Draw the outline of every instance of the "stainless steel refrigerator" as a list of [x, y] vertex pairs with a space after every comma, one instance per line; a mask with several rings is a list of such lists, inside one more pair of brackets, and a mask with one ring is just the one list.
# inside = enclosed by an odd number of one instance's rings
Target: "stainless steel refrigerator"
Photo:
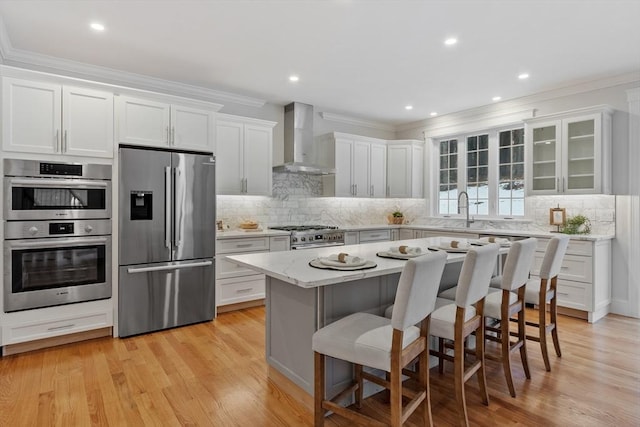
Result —
[[121, 337], [211, 320], [215, 313], [215, 160], [212, 154], [198, 154], [127, 147], [122, 146], [119, 151], [119, 287], [118, 330]]

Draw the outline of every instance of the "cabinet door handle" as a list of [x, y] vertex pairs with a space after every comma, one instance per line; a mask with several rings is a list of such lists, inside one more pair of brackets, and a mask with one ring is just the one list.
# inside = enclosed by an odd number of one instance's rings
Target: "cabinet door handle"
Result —
[[174, 145], [175, 147], [175, 127], [172, 127], [171, 130], [171, 145]]
[[236, 293], [245, 293], [250, 292], [254, 289], [252, 288], [243, 288], [245, 289], [240, 289], [236, 290]]
[[60, 130], [58, 129], [56, 130], [55, 141], [55, 147], [54, 151], [57, 152], [61, 151], [60, 148]]
[[390, 186], [387, 186], [386, 192], [386, 196], [389, 197], [390, 195]]
[[565, 192], [565, 179], [563, 176], [562, 181], [562, 192]]
[[559, 292], [557, 292], [558, 295], [569, 296], [569, 293]]
[[561, 192], [560, 183], [560, 179], [561, 178], [557, 177], [557, 182], [556, 186], [557, 188], [557, 192]]
[[65, 129], [64, 134], [63, 145], [62, 152], [66, 152], [68, 149], [68, 131], [66, 130]]
[[247, 243], [243, 244], [236, 244], [236, 248], [248, 248], [252, 246], [252, 243]]
[[357, 184], [354, 185], [355, 189], [355, 194], [353, 194], [357, 196], [358, 192]]
[[374, 187], [372, 184], [370, 187], [370, 196], [373, 197], [374, 195]]
[[55, 327], [51, 327], [46, 330], [50, 332], [61, 330], [73, 328], [76, 325], [74, 324], [66, 324], [68, 325], [64, 325]]

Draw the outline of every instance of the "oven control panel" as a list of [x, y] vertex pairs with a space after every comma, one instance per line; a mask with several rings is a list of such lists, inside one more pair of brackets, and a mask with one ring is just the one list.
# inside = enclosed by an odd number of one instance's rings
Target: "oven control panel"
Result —
[[48, 221], [15, 221], [5, 222], [5, 239], [21, 239], [78, 236], [101, 235], [111, 235], [111, 220], [71, 220], [69, 221], [58, 221], [54, 222]]

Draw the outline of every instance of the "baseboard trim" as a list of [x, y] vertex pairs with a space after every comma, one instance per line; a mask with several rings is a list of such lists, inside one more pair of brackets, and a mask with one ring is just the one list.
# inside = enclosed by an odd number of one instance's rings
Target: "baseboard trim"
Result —
[[2, 348], [2, 355], [7, 356], [62, 345], [98, 338], [112, 336], [112, 327], [106, 327], [87, 331], [86, 331], [37, 340], [14, 344], [7, 345]]
[[261, 306], [265, 306], [265, 299], [255, 300], [226, 305], [217, 307], [217, 314], [249, 308]]
[[284, 393], [291, 397], [294, 400], [300, 403], [312, 413], [314, 410], [314, 401], [313, 396], [309, 395], [305, 390], [300, 387], [276, 369], [269, 365], [268, 370], [268, 379]]

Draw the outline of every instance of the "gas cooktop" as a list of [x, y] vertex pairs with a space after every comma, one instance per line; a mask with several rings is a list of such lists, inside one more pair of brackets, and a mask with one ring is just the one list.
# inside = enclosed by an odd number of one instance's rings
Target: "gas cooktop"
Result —
[[291, 249], [301, 249], [328, 246], [335, 246], [344, 245], [344, 233], [335, 226], [317, 225], [303, 225], [299, 226], [291, 225], [286, 226], [272, 226], [268, 228], [272, 229], [286, 231], [291, 233], [290, 241]]

